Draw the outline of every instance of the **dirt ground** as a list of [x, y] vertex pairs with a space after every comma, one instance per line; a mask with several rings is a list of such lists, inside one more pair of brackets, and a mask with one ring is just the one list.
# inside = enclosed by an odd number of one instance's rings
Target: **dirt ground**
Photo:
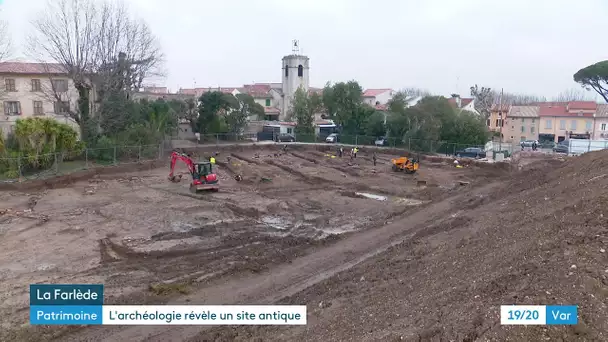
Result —
[[[28, 320], [28, 283], [104, 283], [106, 303], [135, 304], [171, 302], [190, 293], [245, 276], [265, 274], [275, 265], [283, 264], [325, 248], [355, 232], [374, 228], [449, 194], [457, 184], [457, 179], [471, 177], [466, 172], [442, 165], [426, 166], [415, 176], [391, 172], [389, 161], [392, 155], [378, 155], [378, 165], [374, 167], [369, 154], [361, 153], [355, 159], [334, 157], [326, 152], [298, 150], [294, 147], [284, 151], [277, 148], [253, 149], [239, 152], [221, 151], [216, 168], [222, 187], [219, 193], [190, 194], [187, 180], [177, 184], [167, 182], [168, 167], [113, 175], [96, 175], [86, 181], [29, 192], [5, 191], [0, 194], [0, 282], [1, 306], [2, 325], [5, 336], [30, 339], [68, 338], [62, 335], [80, 329], [22, 327]], [[239, 183], [233, 177], [238, 174], [244, 178]], [[426, 180], [427, 186], [418, 185], [419, 180]]]
[[[356, 159], [336, 157], [334, 152], [289, 145], [287, 151], [272, 147], [220, 151], [216, 170], [222, 185], [221, 192], [203, 195], [190, 194], [187, 183], [175, 184], [167, 182], [167, 168], [97, 177], [60, 188], [28, 193], [12, 192], [0, 193], [0, 222], [0, 314], [11, 319], [2, 321], [2, 341], [286, 341], [293, 340], [316, 341], [475, 341], [605, 340], [608, 287], [607, 230], [602, 210], [607, 202], [602, 194], [608, 182], [601, 170], [608, 165], [608, 155], [597, 155], [602, 163], [589, 156], [578, 157], [576, 165], [547, 159], [517, 168], [471, 164], [460, 170], [438, 158], [423, 160], [419, 173], [412, 175], [392, 172], [389, 161], [397, 154], [378, 153], [378, 166], [372, 166], [371, 151], [362, 150]], [[308, 305], [308, 325], [304, 327], [223, 327], [177, 326], [28, 327], [28, 284], [39, 282], [68, 283], [104, 283], [107, 304], [256, 304], [287, 303]], [[562, 304], [578, 304], [581, 324], [575, 327], [500, 327], [497, 308], [502, 304]], [[238, 183], [235, 174], [244, 178]]]

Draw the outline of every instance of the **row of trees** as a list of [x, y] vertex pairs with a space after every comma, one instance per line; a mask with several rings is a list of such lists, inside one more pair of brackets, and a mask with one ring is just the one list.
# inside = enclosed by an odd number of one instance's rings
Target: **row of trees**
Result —
[[[313, 122], [315, 113], [323, 113], [323, 116], [334, 121], [344, 135], [364, 135], [376, 137], [388, 136], [399, 141], [413, 140], [418, 142], [425, 141], [448, 141], [461, 144], [484, 144], [487, 140], [488, 134], [484, 119], [475, 113], [468, 112], [451, 106], [446, 98], [439, 96], [432, 96], [427, 92], [415, 89], [407, 89], [396, 94], [389, 102], [387, 108], [381, 110], [367, 104], [363, 100], [363, 88], [355, 81], [326, 84], [321, 94], [310, 94], [299, 88], [295, 94], [290, 115], [290, 119], [297, 122], [296, 133], [305, 134], [310, 134], [314, 132]], [[424, 96], [415, 106], [410, 106], [411, 101], [417, 96]]]

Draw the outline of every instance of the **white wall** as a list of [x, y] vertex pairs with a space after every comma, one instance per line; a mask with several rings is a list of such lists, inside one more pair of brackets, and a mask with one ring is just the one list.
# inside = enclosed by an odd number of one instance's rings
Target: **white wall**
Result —
[[[284, 97], [282, 102], [281, 115], [281, 119], [286, 117], [291, 105], [292, 100], [296, 90], [301, 87], [307, 92], [309, 88], [309, 58], [305, 56], [295, 55], [284, 56], [282, 62], [281, 75], [282, 85], [282, 89]], [[298, 66], [303, 65], [303, 73], [301, 77], [298, 76]], [[285, 67], [288, 67], [288, 76], [285, 76]]]
[[374, 105], [375, 103], [375, 102], [379, 102], [381, 105], [385, 105], [391, 100], [394, 95], [394, 91], [387, 91], [376, 96], [375, 100]]
[[466, 106], [462, 107], [462, 111], [463, 110], [469, 111], [474, 113], [479, 114], [475, 108], [474, 105], [474, 100], [467, 104]]
[[[608, 139], [608, 136], [602, 137], [601, 134], [608, 135], [608, 118], [603, 117], [601, 118], [596, 118], [595, 121], [595, 126], [593, 132], [593, 139], [596, 140], [604, 140]], [[602, 130], [602, 123], [606, 126], [606, 130]]]

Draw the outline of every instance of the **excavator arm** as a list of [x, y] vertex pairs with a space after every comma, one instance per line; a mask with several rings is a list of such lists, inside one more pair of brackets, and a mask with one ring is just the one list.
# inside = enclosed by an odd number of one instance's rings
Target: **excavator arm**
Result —
[[188, 168], [191, 175], [195, 174], [195, 166], [193, 161], [188, 155], [174, 151], [173, 151], [171, 155], [170, 169], [169, 178], [170, 180], [174, 180], [175, 178], [174, 174], [176, 162], [180, 160], [185, 163]]

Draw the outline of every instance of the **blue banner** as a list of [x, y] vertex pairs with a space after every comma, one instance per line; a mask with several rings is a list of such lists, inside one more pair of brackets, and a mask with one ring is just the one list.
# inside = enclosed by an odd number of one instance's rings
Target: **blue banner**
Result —
[[101, 325], [103, 320], [103, 309], [101, 305], [97, 306], [90, 305], [74, 306], [70, 306], [62, 305], [58, 306], [48, 305], [39, 305], [37, 306], [30, 306], [30, 324], [35, 325]]
[[32, 284], [30, 287], [30, 306], [49, 305], [62, 305], [75, 306], [90, 305], [99, 306], [103, 305], [103, 284]]
[[546, 308], [546, 325], [576, 325], [578, 322], [577, 305], [547, 305]]

